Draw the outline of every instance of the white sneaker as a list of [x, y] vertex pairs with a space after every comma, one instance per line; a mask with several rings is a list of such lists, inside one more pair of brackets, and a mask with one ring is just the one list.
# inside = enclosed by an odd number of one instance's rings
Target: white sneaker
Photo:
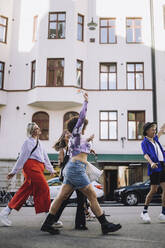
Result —
[[165, 223], [165, 214], [161, 213], [158, 218], [160, 221], [160, 222]]
[[4, 212], [1, 212], [0, 215], [0, 221], [6, 226], [11, 226], [12, 224], [12, 223], [8, 218], [8, 214]]
[[86, 215], [86, 221], [95, 221], [96, 219], [97, 218], [93, 215], [89, 213], [90, 214]]
[[62, 228], [63, 227], [63, 223], [60, 221], [55, 222], [53, 225], [55, 228]]
[[151, 219], [148, 213], [143, 213], [142, 211], [141, 215], [141, 219], [142, 219], [144, 223], [149, 224], [151, 223]]

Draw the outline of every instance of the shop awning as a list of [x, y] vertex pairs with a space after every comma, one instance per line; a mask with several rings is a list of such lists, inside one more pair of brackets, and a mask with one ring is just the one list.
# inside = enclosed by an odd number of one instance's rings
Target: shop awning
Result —
[[[126, 163], [142, 163], [146, 162], [143, 155], [141, 154], [97, 154], [97, 162], [110, 162], [119, 163], [117, 162]], [[50, 160], [56, 162], [57, 162], [58, 158], [58, 154], [48, 154]], [[95, 162], [95, 156], [90, 154], [89, 156], [88, 154], [88, 161], [93, 162]]]

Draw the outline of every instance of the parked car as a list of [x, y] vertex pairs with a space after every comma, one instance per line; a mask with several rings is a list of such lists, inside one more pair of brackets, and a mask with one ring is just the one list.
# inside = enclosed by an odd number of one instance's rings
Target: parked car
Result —
[[[61, 188], [62, 184], [62, 183], [59, 179], [59, 177], [54, 177], [56, 178], [53, 178], [47, 181], [49, 186], [50, 192], [50, 196], [52, 201], [55, 197], [56, 197]], [[102, 200], [104, 196], [103, 186], [99, 183], [95, 181], [94, 182], [93, 180], [92, 185], [96, 193], [98, 200]], [[77, 195], [75, 191], [74, 191], [70, 198], [72, 202], [73, 201], [76, 201], [77, 197]]]
[[[139, 182], [129, 186], [121, 187], [115, 190], [114, 191], [114, 197], [117, 202], [120, 202], [124, 204], [124, 205], [133, 206], [138, 205], [138, 203], [144, 203], [145, 201], [146, 196], [148, 193], [150, 189], [150, 180], [148, 179], [147, 181], [143, 182]], [[157, 192], [153, 197], [152, 203], [153, 202], [161, 202], [161, 194], [162, 192], [161, 187], [159, 187]]]
[[[59, 177], [55, 177], [55, 178], [50, 179], [47, 181], [49, 186], [50, 192], [50, 197], [52, 201], [55, 197], [56, 197], [60, 190], [62, 185], [62, 183], [59, 179]], [[103, 200], [104, 196], [103, 186], [99, 183], [95, 181], [91, 183], [93, 184], [92, 185], [96, 193], [97, 197], [99, 201]], [[26, 202], [26, 206], [32, 206], [34, 205], [33, 196], [29, 196], [29, 197]], [[77, 195], [75, 191], [74, 191], [70, 198], [70, 202], [76, 202], [77, 198]]]

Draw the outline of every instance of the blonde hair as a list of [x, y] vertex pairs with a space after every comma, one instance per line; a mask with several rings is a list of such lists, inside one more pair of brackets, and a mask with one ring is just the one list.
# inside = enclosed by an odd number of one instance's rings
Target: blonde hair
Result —
[[38, 125], [34, 122], [30, 122], [32, 123], [28, 123], [27, 128], [27, 136], [30, 137], [32, 136], [34, 129], [35, 125]]

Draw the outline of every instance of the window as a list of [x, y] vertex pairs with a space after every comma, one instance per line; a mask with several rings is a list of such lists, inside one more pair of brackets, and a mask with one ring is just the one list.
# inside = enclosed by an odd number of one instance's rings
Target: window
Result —
[[34, 88], [35, 84], [35, 80], [36, 68], [36, 61], [32, 61], [31, 64], [31, 88]]
[[165, 30], [165, 4], [163, 7], [163, 26]]
[[116, 19], [114, 18], [101, 18], [100, 21], [100, 43], [103, 44], [112, 44], [117, 43], [116, 30], [115, 32], [116, 26]]
[[128, 111], [128, 139], [131, 140], [142, 140], [143, 138], [143, 127], [145, 123], [145, 111]]
[[5, 63], [0, 61], [0, 89], [3, 89], [4, 85], [4, 75]]
[[117, 88], [117, 64], [115, 63], [100, 63], [100, 90], [116, 90]]
[[6, 43], [7, 41], [7, 32], [8, 22], [8, 18], [6, 17], [0, 16], [0, 42], [2, 43]]
[[40, 127], [42, 135], [41, 133], [40, 138], [42, 140], [48, 140], [49, 138], [49, 115], [45, 112], [37, 112], [33, 114], [32, 118], [32, 122], [34, 122]]
[[52, 86], [50, 87], [59, 86], [59, 87], [63, 86], [64, 82], [64, 59], [48, 59], [47, 62], [47, 86]]
[[79, 113], [75, 112], [71, 111], [73, 112], [68, 112], [64, 115], [63, 122], [63, 129], [66, 129], [66, 122], [71, 118], [75, 116], [79, 116]]
[[77, 38], [79, 41], [83, 41], [84, 39], [84, 16], [83, 16], [79, 14], [78, 15], [78, 25]]
[[100, 140], [117, 140], [117, 111], [100, 111]]
[[34, 43], [37, 39], [37, 28], [38, 20], [38, 16], [37, 15], [33, 17], [33, 35], [32, 40]]
[[139, 90], [144, 89], [144, 63], [127, 63], [127, 89], [130, 90]]
[[48, 38], [51, 39], [64, 39], [65, 37], [66, 20], [66, 13], [64, 12], [50, 12], [49, 15], [49, 21], [48, 34]]
[[77, 79], [76, 77], [77, 85], [78, 87], [82, 88], [83, 84], [83, 61], [79, 60], [77, 60]]
[[126, 39], [127, 43], [141, 43], [142, 41], [142, 25], [141, 27], [142, 19], [140, 18], [127, 18], [126, 21]]

